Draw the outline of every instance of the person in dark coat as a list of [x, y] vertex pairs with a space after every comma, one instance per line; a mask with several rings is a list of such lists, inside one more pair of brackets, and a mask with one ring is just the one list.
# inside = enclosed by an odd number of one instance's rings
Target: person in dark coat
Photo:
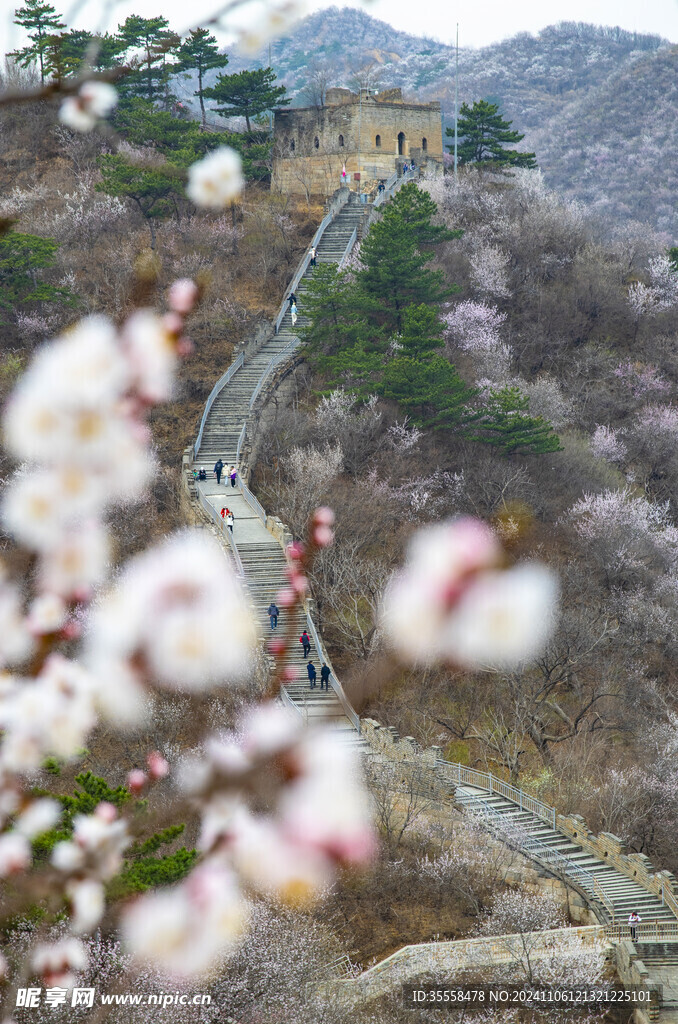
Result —
[[271, 628], [275, 629], [277, 626], [279, 611], [277, 605], [272, 601], [267, 610], [267, 614], [269, 615], [270, 619]]
[[317, 676], [315, 667], [313, 662], [309, 661], [307, 667], [307, 671], [310, 684], [310, 688], [315, 688]]
[[300, 636], [299, 641], [303, 646], [303, 657], [307, 658], [311, 648], [311, 644], [309, 636], [307, 631], [303, 631], [302, 635]]
[[320, 687], [322, 691], [323, 687], [327, 690], [329, 690], [329, 684], [330, 670], [327, 664], [323, 663], [320, 673], [321, 682]]
[[204, 467], [201, 467], [198, 474], [198, 480], [202, 481], [206, 481], [207, 477], [206, 471]]
[[290, 307], [294, 304], [295, 306], [297, 302], [297, 298], [294, 292], [290, 292], [289, 297], [288, 295], [288, 300]]
[[224, 467], [223, 461], [219, 458], [214, 467], [215, 476], [218, 484], [220, 484], [221, 475]]

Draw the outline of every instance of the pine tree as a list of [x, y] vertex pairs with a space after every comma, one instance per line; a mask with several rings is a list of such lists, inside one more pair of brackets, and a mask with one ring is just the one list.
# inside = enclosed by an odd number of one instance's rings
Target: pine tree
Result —
[[378, 332], [371, 330], [367, 318], [372, 305], [360, 295], [353, 281], [333, 263], [319, 263], [309, 280], [303, 296], [303, 314], [307, 321], [300, 333], [310, 360], [318, 365], [318, 357], [333, 356], [371, 334], [373, 339]]
[[669, 260], [674, 270], [678, 273], [678, 246], [669, 248], [668, 252]]
[[107, 70], [120, 64], [119, 56], [124, 46], [117, 36], [112, 36], [107, 33], [102, 36], [96, 36], [85, 30], [71, 30], [67, 32], [51, 36], [47, 40], [45, 52], [45, 69], [57, 82], [68, 76], [76, 76], [84, 71], [86, 62], [95, 71]]
[[524, 454], [540, 454], [561, 451], [560, 440], [549, 423], [541, 417], [531, 416], [528, 411], [528, 399], [516, 386], [508, 386], [500, 389], [491, 389], [488, 401], [478, 425], [480, 433], [474, 435], [473, 439], [490, 444], [500, 449], [503, 454], [519, 453]]
[[[201, 130], [198, 122], [193, 120], [187, 121], [177, 118], [167, 111], [158, 110], [156, 106], [144, 98], [135, 97], [124, 104], [114, 115], [114, 125], [117, 131], [129, 141], [140, 146], [152, 145], [173, 162], [185, 163], [198, 159], [211, 148], [215, 148], [223, 140]], [[185, 159], [177, 159], [181, 154], [185, 154]]]
[[321, 373], [325, 376], [329, 391], [341, 385], [360, 398], [367, 398], [375, 393], [378, 387], [378, 382], [383, 373], [384, 365], [384, 355], [378, 348], [361, 338], [352, 346], [343, 348], [333, 356], [317, 356], [316, 364]]
[[372, 226], [360, 249], [360, 261], [363, 267], [356, 276], [360, 289], [369, 297], [380, 304], [378, 322], [389, 332], [403, 330], [403, 309], [412, 304], [438, 304], [456, 289], [444, 287], [442, 271], [428, 269], [426, 265], [433, 257], [432, 253], [418, 250], [415, 236], [410, 226], [400, 216], [385, 216]]
[[425, 304], [412, 305], [405, 309], [403, 315], [403, 329], [397, 340], [404, 355], [424, 361], [432, 355], [434, 351], [442, 347], [442, 324], [436, 312]]
[[20, 65], [25, 67], [37, 61], [40, 69], [41, 81], [43, 85], [48, 72], [45, 62], [45, 53], [50, 45], [49, 38], [55, 34], [55, 30], [59, 30], [66, 27], [53, 6], [43, 0], [26, 0], [25, 6], [15, 11], [14, 22], [25, 29], [32, 44], [10, 54]]
[[[126, 852], [123, 870], [106, 886], [109, 900], [120, 899], [156, 886], [173, 884], [189, 872], [197, 857], [197, 851], [182, 847], [172, 853], [155, 856], [161, 848], [174, 842], [185, 830], [185, 824], [177, 824], [152, 834], [148, 839], [136, 842]], [[91, 815], [102, 801], [121, 809], [132, 800], [131, 792], [123, 786], [112, 788], [103, 778], [86, 771], [76, 776], [76, 788], [73, 795], [63, 794], [56, 797], [63, 807], [59, 825], [33, 840], [33, 850], [36, 860], [45, 860], [57, 842], [71, 840], [76, 815]], [[54, 794], [41, 791], [35, 794], [54, 798]], [[142, 809], [145, 801], [137, 801], [137, 808]]]
[[437, 243], [462, 237], [463, 230], [450, 230], [443, 225], [432, 225], [432, 219], [437, 213], [437, 205], [426, 190], [420, 189], [415, 182], [408, 182], [402, 186], [384, 208], [384, 219], [396, 218], [409, 227], [417, 245]]
[[142, 51], [138, 69], [132, 71], [121, 80], [120, 87], [122, 94], [126, 96], [143, 96], [150, 101], [165, 98], [166, 83], [169, 72], [165, 62], [167, 54], [177, 50], [180, 38], [168, 30], [168, 20], [162, 16], [148, 19], [135, 15], [130, 15], [118, 29], [118, 36], [125, 51]]
[[182, 178], [179, 169], [168, 164], [164, 165], [130, 163], [121, 154], [108, 154], [100, 157], [99, 164], [102, 174], [102, 181], [96, 185], [96, 189], [113, 196], [130, 200], [136, 207], [146, 222], [149, 229], [152, 251], [156, 246], [156, 220], [174, 211], [171, 201], [184, 196]]
[[277, 77], [271, 67], [251, 71], [247, 70], [230, 75], [218, 75], [215, 86], [204, 90], [205, 97], [216, 101], [218, 105], [214, 108], [218, 114], [224, 117], [244, 116], [246, 121], [247, 133], [251, 132], [251, 121], [257, 115], [289, 104], [292, 100], [286, 97], [286, 87], [273, 85]]
[[9, 231], [0, 236], [0, 309], [10, 310], [20, 304], [44, 301], [73, 304], [76, 298], [68, 289], [48, 284], [40, 278], [40, 272], [55, 266], [59, 244], [55, 239]]
[[[499, 104], [492, 104], [485, 100], [475, 101], [472, 108], [465, 103], [460, 108], [458, 123], [458, 158], [460, 163], [481, 165], [490, 162], [497, 166], [513, 166], [529, 168], [537, 167], [535, 153], [521, 152], [504, 148], [506, 144], [521, 142], [525, 135], [511, 129], [512, 122], [504, 120], [499, 113]], [[453, 128], [447, 128], [446, 135], [451, 138], [454, 134]], [[448, 146], [448, 150], [452, 151], [454, 146]]]
[[479, 417], [472, 409], [471, 404], [477, 393], [477, 389], [468, 387], [452, 364], [439, 354], [426, 362], [406, 355], [397, 355], [384, 369], [382, 380], [377, 388], [379, 395], [397, 401], [410, 417], [413, 424], [428, 428], [460, 430]]
[[208, 29], [198, 27], [194, 30], [190, 30], [189, 36], [183, 41], [178, 51], [178, 61], [174, 68], [174, 73], [193, 72], [197, 74], [198, 88], [194, 93], [199, 99], [202, 121], [202, 125], [206, 124], [206, 114], [204, 100], [205, 91], [203, 81], [205, 73], [210, 69], [227, 67], [228, 61], [227, 55], [219, 53], [216, 37], [210, 34]]

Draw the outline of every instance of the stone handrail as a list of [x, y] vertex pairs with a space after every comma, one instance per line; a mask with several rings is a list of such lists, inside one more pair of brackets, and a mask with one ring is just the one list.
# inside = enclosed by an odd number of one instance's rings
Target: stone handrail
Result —
[[489, 772], [482, 772], [457, 763], [448, 762], [440, 759], [435, 763], [442, 768], [450, 770], [448, 774], [459, 785], [464, 784], [474, 786], [486, 790], [491, 794], [496, 793], [517, 804], [521, 810], [527, 810], [541, 818], [552, 827], [556, 829], [556, 810], [521, 790], [500, 779]]
[[523, 829], [517, 823], [513, 823], [480, 798], [475, 798], [469, 794], [460, 795], [457, 791], [456, 801], [473, 813], [479, 814], [490, 826], [495, 834], [506, 843], [541, 864], [554, 874], [563, 877], [572, 885], [578, 888], [583, 895], [596, 900], [602, 905], [614, 925], [615, 913], [614, 906], [600, 885], [596, 876], [582, 867], [566, 855], [532, 836]]
[[[678, 941], [678, 921], [667, 921], [653, 920], [655, 921], [642, 922], [635, 926], [636, 936], [636, 941], [642, 943], [651, 943], [671, 941]], [[618, 942], [631, 939], [630, 925], [623, 922], [605, 926], [605, 934], [612, 941]]]
[[[329, 682], [338, 698], [347, 717], [359, 735], [361, 730], [360, 718], [348, 700], [341, 684], [332, 669], [330, 676]], [[325, 652], [311, 615], [307, 609], [307, 626], [309, 633], [313, 640], [319, 656], [331, 667], [329, 660]]]
[[297, 344], [297, 338], [295, 337], [278, 353], [272, 357], [256, 385], [249, 402], [249, 410], [251, 411], [256, 401], [267, 378], [277, 364], [283, 361]]
[[434, 974], [441, 978], [451, 978], [456, 971], [472, 970], [493, 965], [515, 963], [520, 960], [524, 940], [533, 962], [556, 955], [565, 957], [570, 946], [574, 952], [584, 946], [605, 948], [607, 939], [604, 926], [567, 927], [518, 935], [507, 935], [407, 945], [354, 978], [326, 982], [321, 988], [329, 998], [335, 999], [342, 1005], [349, 1006], [377, 998], [408, 982], [415, 982], [428, 975]]
[[[610, 833], [593, 834], [579, 815], [564, 816], [493, 775], [476, 771], [466, 766], [442, 761], [440, 748], [435, 746], [422, 750], [412, 737], [399, 737], [395, 729], [382, 727], [371, 719], [361, 719], [362, 734], [374, 748], [397, 760], [418, 760], [430, 767], [443, 766], [443, 778], [454, 783], [459, 778], [462, 784], [475, 785], [487, 792], [497, 793], [523, 809], [531, 811], [541, 817], [553, 828], [599, 859], [604, 861], [660, 899], [671, 911], [678, 921], [678, 901], [676, 897], [675, 876], [667, 871], [655, 872], [649, 858], [642, 854], [625, 854], [623, 841]], [[487, 779], [484, 785], [479, 779]], [[540, 806], [529, 805], [531, 801]]]
[[609, 864], [622, 874], [636, 882], [661, 900], [678, 920], [678, 902], [675, 889], [676, 877], [669, 871], [655, 871], [651, 862], [646, 855], [638, 853], [626, 854], [624, 842], [613, 834], [604, 832], [596, 835], [589, 830], [583, 818], [576, 814], [565, 816], [558, 814], [556, 828], [588, 852]]
[[325, 230], [334, 219], [336, 212], [344, 206], [348, 200], [350, 193], [348, 189], [340, 189], [334, 198], [327, 213], [315, 233], [308, 250], [302, 259], [287, 289], [287, 295], [283, 300], [276, 320], [274, 330], [277, 335], [288, 306], [287, 296], [297, 288], [310, 262], [311, 257], [310, 250], [317, 246]]
[[357, 239], [357, 228], [354, 228], [343, 254], [338, 264], [338, 269], [342, 270], [353, 248]]
[[193, 458], [196, 459], [198, 454], [207, 417], [213, 403], [217, 396], [223, 388], [230, 380], [237, 371], [244, 364], [244, 354], [242, 351], [228, 369], [216, 383], [213, 388], [207, 400], [201, 421], [196, 442], [193, 447]]

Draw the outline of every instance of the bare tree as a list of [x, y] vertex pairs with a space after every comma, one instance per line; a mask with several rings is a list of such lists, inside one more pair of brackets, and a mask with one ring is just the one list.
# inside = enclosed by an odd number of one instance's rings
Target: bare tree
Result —
[[309, 65], [307, 76], [307, 83], [302, 91], [302, 93], [309, 102], [310, 105], [322, 108], [325, 104], [325, 99], [327, 90], [332, 80], [332, 72], [329, 66], [323, 61], [315, 59]]

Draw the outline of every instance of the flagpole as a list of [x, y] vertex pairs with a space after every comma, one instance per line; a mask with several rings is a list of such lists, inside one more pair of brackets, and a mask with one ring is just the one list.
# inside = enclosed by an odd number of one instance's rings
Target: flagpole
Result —
[[458, 171], [458, 82], [459, 60], [459, 26], [457, 22], [456, 29], [456, 59], [455, 82], [455, 95], [454, 106], [455, 110], [454, 131], [454, 174], [456, 180]]

